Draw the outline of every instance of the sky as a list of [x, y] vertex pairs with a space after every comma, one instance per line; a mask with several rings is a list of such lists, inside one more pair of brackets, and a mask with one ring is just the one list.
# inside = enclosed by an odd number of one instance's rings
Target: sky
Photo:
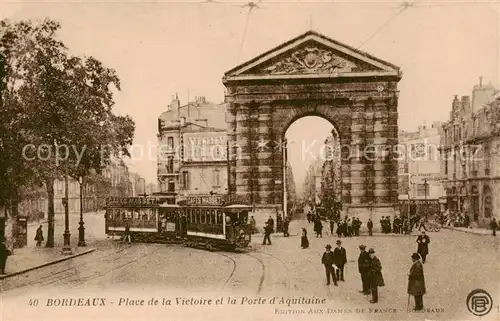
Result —
[[[135, 144], [142, 146], [156, 145], [157, 117], [166, 109], [174, 94], [178, 93], [182, 105], [196, 96], [205, 96], [207, 100], [218, 103], [224, 101], [224, 87], [221, 80], [224, 72], [310, 29], [367, 52], [401, 67], [404, 76], [399, 85], [399, 125], [401, 129], [414, 130], [421, 124], [448, 120], [453, 95], [469, 95], [481, 76], [486, 84], [491, 81], [498, 89], [500, 75], [499, 4], [478, 1], [466, 2], [443, 1], [439, 2], [421, 2], [397, 15], [401, 1], [296, 1], [292, 2], [263, 0], [248, 16], [248, 7], [240, 7], [246, 3], [221, 1], [221, 3], [146, 1], [75, 1], [1, 2], [0, 17], [14, 20], [52, 18], [63, 24], [59, 36], [75, 55], [91, 55], [117, 71], [122, 83], [122, 90], [115, 95], [116, 113], [130, 115], [136, 123]], [[131, 171], [138, 173], [149, 182], [156, 182], [156, 158], [138, 157], [127, 161]], [[315, 128], [307, 134], [318, 136], [313, 139], [323, 140], [332, 128], [326, 121], [303, 118], [296, 123], [307, 122], [296, 128]], [[296, 178], [304, 176], [311, 159], [303, 161], [300, 153], [291, 153], [289, 158], [292, 164], [304, 164], [293, 168]], [[299, 129], [293, 132], [293, 124], [286, 136], [293, 140], [300, 139], [304, 131]]]

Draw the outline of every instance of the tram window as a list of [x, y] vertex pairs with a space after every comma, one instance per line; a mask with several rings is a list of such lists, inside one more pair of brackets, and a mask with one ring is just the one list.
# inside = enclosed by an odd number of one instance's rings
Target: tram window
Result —
[[198, 210], [196, 210], [196, 223], [200, 223], [201, 219], [200, 218], [200, 211]]
[[121, 216], [122, 220], [126, 220], [127, 216], [126, 218], [126, 214], [125, 211], [121, 211]]
[[206, 211], [204, 210], [199, 211], [201, 212], [201, 223], [204, 224], [206, 223]]
[[217, 220], [218, 224], [222, 224], [223, 222], [223, 216], [221, 211], [217, 211]]

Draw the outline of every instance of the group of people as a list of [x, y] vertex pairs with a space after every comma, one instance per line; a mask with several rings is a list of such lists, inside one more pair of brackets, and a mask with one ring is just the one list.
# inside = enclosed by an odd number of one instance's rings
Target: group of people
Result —
[[[360, 293], [367, 295], [371, 295], [370, 303], [378, 303], [378, 287], [386, 286], [382, 272], [382, 265], [373, 248], [366, 251], [366, 246], [362, 244], [359, 247], [360, 253], [358, 259], [358, 271], [361, 277], [362, 289]], [[423, 310], [423, 296], [426, 291], [423, 264], [428, 253], [428, 245], [430, 241], [429, 237], [424, 232], [417, 238], [418, 247], [417, 252], [411, 255], [413, 263], [408, 274], [408, 284], [407, 291], [408, 295], [414, 296], [415, 304], [415, 311]], [[347, 262], [347, 256], [345, 248], [342, 247], [340, 239], [336, 242], [337, 248], [332, 252], [330, 244], [326, 245], [326, 249], [322, 256], [322, 263], [325, 268], [327, 285], [330, 285], [332, 279], [335, 286], [338, 286], [338, 281], [345, 281], [344, 276], [344, 267]]]
[[[343, 236], [345, 237], [358, 236], [360, 235], [360, 229], [362, 225], [362, 222], [357, 217], [353, 217], [352, 220], [346, 216], [345, 216], [343, 221], [338, 220], [337, 223], [336, 221], [337, 225], [336, 233], [339, 238]], [[333, 233], [335, 222], [333, 219], [330, 219], [330, 229], [333, 236]]]

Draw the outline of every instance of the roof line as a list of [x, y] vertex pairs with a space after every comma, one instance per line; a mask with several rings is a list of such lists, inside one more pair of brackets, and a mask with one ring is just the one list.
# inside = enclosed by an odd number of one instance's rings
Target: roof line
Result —
[[316, 36], [340, 46], [344, 47], [357, 53], [367, 58], [371, 59], [380, 63], [385, 64], [398, 70], [402, 69], [400, 67], [381, 59], [369, 54], [364, 51], [355, 48], [335, 40], [320, 33], [312, 30], [306, 32], [267, 51], [253, 58], [252, 59], [237, 66], [224, 73], [224, 76], [227, 76], [237, 70], [245, 67], [272, 53], [273, 52], [281, 49], [297, 41], [310, 35]]

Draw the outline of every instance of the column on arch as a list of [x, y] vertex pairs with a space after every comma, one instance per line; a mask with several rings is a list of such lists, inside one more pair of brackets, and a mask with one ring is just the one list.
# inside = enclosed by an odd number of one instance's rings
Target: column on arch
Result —
[[[399, 166], [397, 157], [400, 156], [396, 153], [398, 146], [399, 142], [398, 135], [398, 113], [397, 108], [398, 100], [397, 93], [394, 93], [393, 97], [388, 100], [387, 111], [387, 144], [389, 148], [393, 151], [393, 155], [391, 155], [391, 160], [389, 170], [392, 174], [387, 176], [392, 178], [388, 182], [389, 195], [388, 198], [389, 202], [394, 205], [398, 205], [398, 166]], [[406, 162], [406, 159], [401, 160]]]
[[249, 112], [249, 104], [239, 104], [238, 107], [236, 117], [236, 138], [237, 136], [235, 152], [236, 164], [235, 168], [236, 176], [235, 189], [237, 195], [241, 195], [249, 198], [251, 193], [250, 188], [251, 181], [250, 180], [251, 168], [250, 163], [251, 159], [250, 154], [250, 130], [248, 122], [250, 117]]
[[268, 102], [259, 104], [258, 111], [257, 125], [255, 138], [257, 139], [257, 148], [256, 152], [257, 160], [258, 183], [260, 188], [259, 191], [259, 203], [265, 205], [274, 204], [275, 182], [274, 184], [273, 167], [274, 163], [273, 154], [273, 144], [274, 136], [272, 132], [272, 105]]
[[376, 152], [376, 157], [374, 165], [375, 175], [375, 189], [374, 193], [375, 199], [375, 203], [382, 204], [391, 204], [390, 196], [391, 184], [394, 175], [392, 167], [392, 153], [390, 152], [392, 149], [389, 143], [389, 139], [390, 133], [388, 123], [388, 117], [389, 117], [386, 98], [376, 98], [374, 104], [374, 145]]
[[228, 131], [227, 135], [228, 143], [228, 149], [229, 154], [228, 156], [229, 168], [228, 177], [229, 175], [228, 186], [228, 193], [233, 195], [236, 191], [236, 164], [237, 148], [237, 144], [238, 138], [236, 133], [237, 127], [237, 114], [238, 104], [230, 103], [228, 107], [227, 114], [227, 125]]
[[[364, 171], [363, 151], [365, 144], [365, 133], [366, 129], [365, 118], [365, 100], [358, 98], [352, 102], [351, 111], [351, 125], [350, 129], [351, 135], [351, 139], [350, 144], [351, 148], [349, 160], [350, 179], [348, 183], [350, 187], [351, 205], [359, 205], [363, 203], [365, 191], [364, 180], [365, 182]], [[347, 170], [347, 164], [343, 163], [343, 167]], [[341, 146], [345, 146], [345, 139]], [[344, 186], [347, 182], [343, 182]], [[343, 176], [344, 175], [344, 168], [343, 171]]]

